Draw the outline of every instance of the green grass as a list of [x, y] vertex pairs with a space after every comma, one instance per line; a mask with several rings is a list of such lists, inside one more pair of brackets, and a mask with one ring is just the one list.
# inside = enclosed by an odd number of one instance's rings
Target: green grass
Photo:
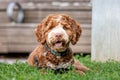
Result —
[[110, 61], [104, 63], [96, 62], [91, 62], [90, 57], [91, 56], [84, 56], [86, 57], [78, 56], [78, 55], [74, 57], [78, 59], [82, 62], [82, 63], [92, 69], [92, 71], [89, 71], [85, 74], [87, 75], [82, 76], [74, 72], [74, 70], [69, 71], [68, 73], [60, 74], [55, 75], [52, 71], [48, 70], [46, 74], [41, 74], [39, 70], [34, 67], [30, 67], [27, 63], [23, 63], [17, 62], [13, 64], [10, 64], [0, 63], [0, 80], [120, 80], [120, 62]]

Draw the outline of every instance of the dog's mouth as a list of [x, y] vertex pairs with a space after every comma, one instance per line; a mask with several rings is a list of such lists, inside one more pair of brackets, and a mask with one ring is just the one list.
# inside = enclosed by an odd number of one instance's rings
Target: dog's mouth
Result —
[[49, 43], [48, 44], [49, 47], [53, 50], [58, 51], [56, 52], [61, 52], [65, 51], [68, 45], [68, 43], [65, 43], [67, 42], [63, 39], [61, 39], [57, 40], [59, 39], [52, 41]]
[[60, 40], [54, 42], [56, 43], [52, 44], [57, 47], [62, 47], [64, 43], [63, 41], [58, 41]]

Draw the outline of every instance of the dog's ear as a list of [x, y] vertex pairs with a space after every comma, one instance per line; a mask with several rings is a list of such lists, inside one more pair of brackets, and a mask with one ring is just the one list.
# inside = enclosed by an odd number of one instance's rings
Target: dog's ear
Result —
[[81, 35], [82, 30], [80, 24], [78, 24], [75, 20], [71, 19], [70, 20], [70, 21], [72, 29], [72, 37], [71, 42], [74, 46], [76, 44], [79, 39], [79, 38]]
[[45, 29], [47, 26], [47, 19], [49, 18], [45, 18], [42, 22], [38, 24], [34, 31], [36, 35], [37, 39], [41, 44], [45, 44], [46, 40], [45, 39]]

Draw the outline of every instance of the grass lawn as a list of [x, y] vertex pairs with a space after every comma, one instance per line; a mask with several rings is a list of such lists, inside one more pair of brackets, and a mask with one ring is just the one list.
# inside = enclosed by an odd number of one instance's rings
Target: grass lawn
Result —
[[109, 61], [105, 63], [95, 62], [91, 62], [90, 60], [90, 56], [88, 55], [84, 57], [80, 56], [76, 55], [78, 56], [75, 56], [75, 58], [79, 59], [82, 63], [92, 69], [92, 71], [89, 71], [85, 74], [87, 75], [82, 76], [74, 72], [74, 69], [66, 73], [61, 74], [57, 74], [57, 75], [53, 73], [53, 72], [49, 70], [46, 74], [41, 74], [39, 70], [38, 71], [35, 67], [31, 67], [26, 63], [21, 63], [16, 61], [16, 63], [12, 64], [10, 64], [0, 63], [0, 80], [120, 80], [120, 62], [110, 61]]

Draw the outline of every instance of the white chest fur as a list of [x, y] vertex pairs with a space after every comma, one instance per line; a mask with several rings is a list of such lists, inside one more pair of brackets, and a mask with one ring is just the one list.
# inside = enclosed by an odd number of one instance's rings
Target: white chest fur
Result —
[[69, 60], [71, 61], [64, 63], [66, 62], [63, 62], [57, 65], [52, 64], [51, 62], [47, 62], [47, 64], [46, 65], [52, 69], [56, 70], [57, 69], [62, 68], [66, 68], [71, 65], [72, 65], [72, 63], [73, 59]]

